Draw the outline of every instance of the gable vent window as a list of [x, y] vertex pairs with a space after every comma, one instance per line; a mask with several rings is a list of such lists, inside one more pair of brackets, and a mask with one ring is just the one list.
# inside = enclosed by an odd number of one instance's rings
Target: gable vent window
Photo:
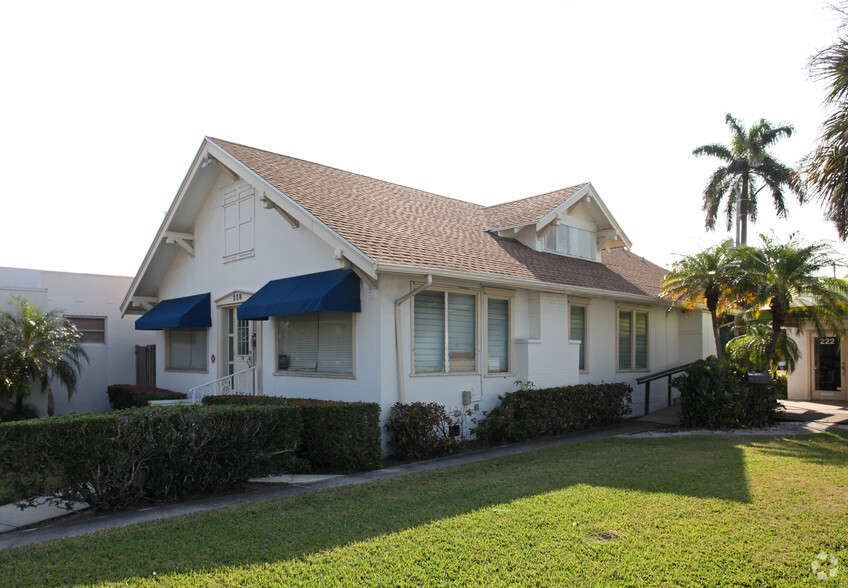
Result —
[[596, 232], [569, 226], [560, 225], [552, 228], [545, 234], [544, 241], [544, 247], [546, 251], [557, 253], [574, 257], [592, 260], [596, 260]]
[[255, 191], [253, 187], [246, 182], [242, 181], [231, 185], [223, 189], [224, 227], [224, 260], [229, 261], [249, 257], [254, 254], [254, 201]]

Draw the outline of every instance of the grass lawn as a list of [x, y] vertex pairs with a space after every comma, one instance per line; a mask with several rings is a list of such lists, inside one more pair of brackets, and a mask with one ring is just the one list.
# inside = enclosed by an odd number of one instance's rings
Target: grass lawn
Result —
[[[641, 439], [612, 439], [582, 443], [356, 486], [279, 499], [0, 552], [0, 585], [9, 586], [71, 585], [90, 584], [196, 586], [352, 586], [518, 586], [835, 586], [848, 584], [848, 431], [801, 437], [714, 436]], [[811, 564], [821, 551], [841, 558], [838, 577], [823, 582], [812, 573]]]

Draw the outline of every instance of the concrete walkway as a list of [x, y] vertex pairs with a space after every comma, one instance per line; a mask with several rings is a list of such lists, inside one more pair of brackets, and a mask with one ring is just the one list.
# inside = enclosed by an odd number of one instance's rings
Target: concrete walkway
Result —
[[[680, 404], [644, 416], [626, 420], [619, 424], [516, 444], [467, 450], [459, 454], [426, 461], [400, 464], [374, 471], [348, 475], [322, 476], [283, 476], [254, 481], [257, 489], [175, 503], [124, 510], [112, 513], [96, 513], [85, 509], [87, 505], [77, 505], [75, 513], [45, 505], [21, 510], [12, 504], [0, 506], [0, 550], [58, 538], [75, 536], [162, 518], [166, 518], [329, 488], [347, 486], [419, 472], [476, 462], [497, 457], [519, 454], [549, 447], [622, 435], [628, 435], [676, 428], [680, 421]], [[782, 401], [786, 408], [786, 419], [823, 421], [829, 425], [836, 423], [848, 423], [848, 408], [843, 404]]]

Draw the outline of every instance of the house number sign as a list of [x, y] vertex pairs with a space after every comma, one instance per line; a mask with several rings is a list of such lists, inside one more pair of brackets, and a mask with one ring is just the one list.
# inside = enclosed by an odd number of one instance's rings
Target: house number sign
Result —
[[239, 302], [243, 300], [243, 293], [239, 292], [236, 292], [232, 294], [232, 302]]
[[828, 337], [824, 338], [821, 338], [819, 341], [820, 345], [834, 345], [837, 343], [837, 339], [834, 337]]

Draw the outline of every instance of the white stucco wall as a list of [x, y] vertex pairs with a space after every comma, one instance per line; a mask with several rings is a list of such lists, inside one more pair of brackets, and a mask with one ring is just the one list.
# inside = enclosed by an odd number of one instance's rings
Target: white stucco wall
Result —
[[[73, 412], [101, 412], [109, 410], [107, 386], [112, 384], [135, 383], [135, 345], [153, 344], [155, 338], [152, 334], [133, 330], [135, 317], [121, 318], [119, 306], [132, 280], [130, 277], [72, 273], [13, 268], [0, 268], [0, 299], [4, 308], [8, 308], [9, 295], [22, 295], [45, 309], [58, 310], [67, 315], [105, 318], [105, 343], [85, 343], [84, 347], [90, 362], [83, 367], [76, 393], [69, 400], [66, 391], [58, 382], [51, 382], [57, 415]], [[41, 393], [40, 384], [35, 384], [26, 403], [30, 404], [42, 414], [46, 414], [47, 395]]]
[[[634, 384], [636, 378], [703, 355], [703, 348], [710, 335], [698, 330], [709, 324], [695, 318], [684, 319], [661, 303], [626, 304], [649, 312], [649, 370], [637, 372], [619, 372], [616, 367], [617, 315], [619, 301], [614, 297], [580, 297], [580, 302], [587, 305], [588, 370], [578, 373], [579, 344], [568, 340], [569, 295], [506, 287], [512, 306], [512, 372], [490, 376], [481, 369], [474, 374], [422, 375], [413, 373], [411, 314], [412, 302], [407, 300], [400, 308], [403, 400], [437, 402], [452, 410], [472, 409], [472, 416], [463, 416], [467, 424], [498, 404], [498, 396], [515, 389], [515, 380], [532, 381], [538, 388], [580, 383], [623, 382]], [[264, 209], [257, 196], [254, 203], [255, 255], [231, 262], [224, 262], [223, 198], [221, 189], [232, 182], [232, 177], [223, 172], [206, 196], [192, 228], [195, 257], [180, 249], [156, 292], [160, 300], [211, 292], [213, 325], [208, 333], [207, 368], [199, 374], [165, 370], [165, 333], [156, 332], [158, 385], [183, 392], [222, 376], [221, 312], [214, 302], [235, 291], [256, 293], [267, 281], [341, 268], [333, 246], [316, 236], [307, 225], [294, 228], [273, 209]], [[385, 419], [392, 405], [400, 400], [394, 314], [395, 301], [426, 279], [423, 275], [380, 274], [378, 290], [361, 284], [362, 311], [354, 316], [354, 377], [339, 377], [275, 374], [275, 320], [263, 321], [261, 329], [262, 392], [267, 395], [379, 402]], [[461, 288], [478, 296], [478, 366], [483, 367], [482, 300], [487, 283], [437, 278], [433, 287]], [[662, 383], [654, 385], [652, 407], [658, 408], [666, 403]], [[641, 414], [642, 391], [634, 393], [634, 413]], [[472, 403], [466, 407], [462, 403], [462, 391], [471, 391]], [[213, 354], [220, 360], [214, 364], [210, 361]]]

